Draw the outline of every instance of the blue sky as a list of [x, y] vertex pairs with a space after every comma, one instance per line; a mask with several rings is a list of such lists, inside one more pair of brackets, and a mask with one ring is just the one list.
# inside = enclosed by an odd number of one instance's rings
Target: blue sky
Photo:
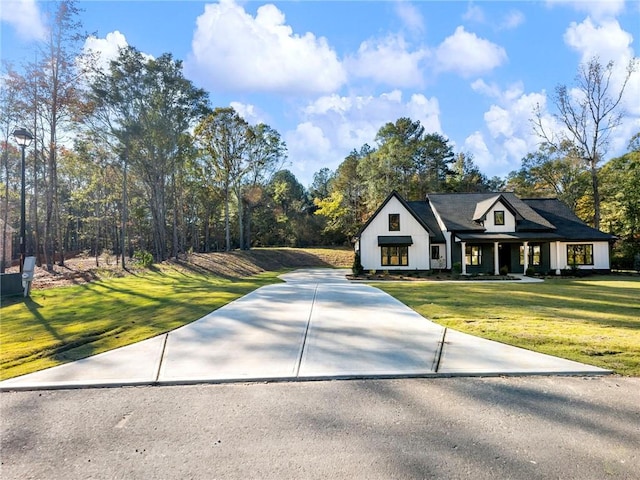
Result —
[[[550, 96], [558, 83], [572, 85], [579, 64], [597, 54], [603, 62], [615, 61], [614, 83], [620, 81], [629, 58], [637, 56], [640, 33], [640, 2], [618, 0], [598, 1], [375, 1], [291, 1], [287, 2], [243, 1], [122, 1], [79, 1], [85, 30], [96, 34], [85, 43], [85, 48], [100, 52], [105, 59], [113, 58], [119, 46], [130, 45], [154, 57], [167, 52], [184, 61], [186, 77], [209, 92], [213, 106], [233, 106], [251, 123], [264, 122], [279, 130], [288, 145], [289, 167], [305, 186], [322, 166], [335, 169], [351, 150], [374, 142], [375, 134], [382, 125], [405, 115], [421, 122], [429, 132], [438, 132], [450, 139], [456, 152], [469, 152], [485, 174], [504, 176], [519, 167], [521, 158], [538, 147], [529, 120], [536, 105], [540, 104], [550, 125], [554, 122]], [[32, 0], [1, 0], [2, 58], [18, 64], [31, 56], [35, 43], [46, 31], [46, 16], [51, 4]], [[612, 137], [609, 158], [623, 153], [631, 136], [640, 130], [640, 73], [635, 73], [623, 101], [628, 116]]]

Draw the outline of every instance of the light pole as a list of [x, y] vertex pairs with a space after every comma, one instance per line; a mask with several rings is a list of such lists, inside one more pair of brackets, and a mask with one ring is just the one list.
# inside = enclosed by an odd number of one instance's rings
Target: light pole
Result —
[[23, 272], [24, 263], [26, 255], [26, 211], [25, 188], [25, 149], [29, 146], [34, 138], [30, 131], [23, 127], [14, 128], [13, 135], [16, 141], [21, 148], [22, 152], [21, 171], [21, 207], [20, 230], [20, 273]]

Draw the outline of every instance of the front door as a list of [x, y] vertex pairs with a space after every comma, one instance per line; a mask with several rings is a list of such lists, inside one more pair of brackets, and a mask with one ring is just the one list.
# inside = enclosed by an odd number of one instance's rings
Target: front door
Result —
[[510, 273], [511, 269], [511, 244], [499, 244], [498, 249], [499, 247], [499, 252], [498, 256], [499, 262], [499, 268], [502, 269], [505, 265]]

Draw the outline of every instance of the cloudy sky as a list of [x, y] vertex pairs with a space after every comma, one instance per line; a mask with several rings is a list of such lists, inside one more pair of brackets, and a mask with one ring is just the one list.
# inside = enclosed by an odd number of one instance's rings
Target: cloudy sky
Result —
[[[503, 176], [518, 168], [522, 157], [538, 147], [529, 122], [536, 104], [552, 114], [551, 95], [558, 84], [573, 85], [579, 65], [596, 55], [604, 62], [615, 61], [614, 82], [620, 82], [629, 59], [637, 56], [640, 33], [640, 2], [636, 1], [463, 1], [295, 1], [279, 2], [224, 0], [217, 2], [185, 1], [119, 1], [81, 1], [83, 29], [96, 34], [88, 39], [84, 48], [100, 51], [105, 60], [115, 56], [119, 47], [130, 45], [154, 57], [167, 52], [184, 61], [186, 77], [209, 92], [213, 106], [233, 106], [250, 123], [265, 122], [280, 131], [289, 148], [289, 167], [305, 186], [322, 166], [335, 169], [350, 151], [367, 143], [374, 145], [375, 134], [382, 125], [405, 116], [421, 122], [428, 132], [438, 132], [450, 139], [456, 152], [469, 152], [485, 174]], [[1, 58], [16, 63], [32, 58], [34, 44], [46, 34], [46, 19], [51, 3], [31, 0], [1, 0]], [[626, 121], [613, 136], [609, 158], [623, 153], [631, 136], [640, 130], [640, 73], [635, 73], [625, 95]]]

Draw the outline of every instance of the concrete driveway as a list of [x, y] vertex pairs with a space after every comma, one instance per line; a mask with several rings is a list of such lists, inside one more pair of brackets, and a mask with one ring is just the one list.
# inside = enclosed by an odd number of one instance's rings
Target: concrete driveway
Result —
[[179, 329], [142, 342], [64, 365], [0, 382], [1, 390], [154, 384], [180, 384], [223, 381], [296, 380], [330, 378], [529, 374], [605, 374], [611, 372], [595, 367], [528, 351], [449, 330], [426, 319], [384, 292], [369, 285], [349, 283], [345, 278], [346, 270], [306, 269], [283, 275], [284, 283], [263, 287]]

